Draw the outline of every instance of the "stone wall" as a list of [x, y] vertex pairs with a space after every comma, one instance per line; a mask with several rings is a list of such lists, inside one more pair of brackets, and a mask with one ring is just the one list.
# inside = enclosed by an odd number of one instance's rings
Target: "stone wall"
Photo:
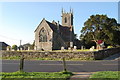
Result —
[[6, 59], [10, 57], [19, 57], [24, 56], [25, 59], [37, 59], [41, 58], [42, 59], [46, 58], [52, 60], [56, 59], [59, 60], [61, 60], [64, 56], [66, 59], [67, 60], [89, 60], [93, 59], [98, 60], [105, 58], [109, 56], [120, 52], [120, 48], [110, 48], [112, 49], [108, 49], [96, 51], [95, 52], [93, 51], [94, 52], [89, 51], [85, 52], [80, 52], [76, 51], [70, 52], [66, 51], [58, 52], [53, 51], [51, 52], [47, 52], [33, 51], [21, 51], [23, 52], [19, 51], [4, 51], [0, 52], [0, 54], [2, 54], [3, 59]]
[[120, 55], [120, 47], [116, 48], [110, 48], [102, 50], [101, 50], [94, 52], [93, 56], [94, 54], [94, 59], [96, 60], [100, 60], [105, 58], [111, 55], [118, 54], [119, 53]]
[[9, 57], [19, 57], [24, 56], [25, 59], [37, 59], [41, 58], [42, 59], [46, 58], [52, 60], [56, 59], [59, 60], [60, 60], [64, 57], [67, 59], [65, 60], [77, 59], [84, 60], [88, 59], [87, 60], [92, 57], [93, 53], [91, 52], [41, 52], [37, 51], [39, 52], [35, 51], [36, 52], [31, 51], [27, 52], [28, 51], [21, 51], [23, 52], [17, 51], [3, 51], [2, 54], [3, 59], [7, 59], [8, 58], [9, 60]]

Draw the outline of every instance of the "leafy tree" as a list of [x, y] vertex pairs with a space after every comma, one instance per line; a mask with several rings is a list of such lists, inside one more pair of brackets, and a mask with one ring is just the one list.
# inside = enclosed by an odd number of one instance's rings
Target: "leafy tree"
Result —
[[17, 50], [18, 46], [17, 48], [17, 45], [13, 45], [12, 48], [13, 50]]
[[120, 36], [119, 38], [120, 31], [120, 27], [116, 20], [113, 18], [108, 18], [107, 15], [100, 15], [99, 14], [95, 15], [90, 16], [90, 18], [84, 23], [84, 27], [82, 28], [81, 33], [82, 33], [80, 37], [83, 41], [84, 39], [86, 43], [91, 42], [89, 41], [93, 41], [95, 42], [97, 46], [99, 46], [98, 41], [99, 40], [103, 40], [106, 44], [110, 44], [110, 45], [114, 46], [118, 44], [120, 45]]

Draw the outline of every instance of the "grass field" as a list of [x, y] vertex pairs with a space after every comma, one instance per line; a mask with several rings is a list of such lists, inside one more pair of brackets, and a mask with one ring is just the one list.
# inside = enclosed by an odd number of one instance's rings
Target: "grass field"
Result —
[[71, 72], [22, 72], [18, 71], [16, 72], [12, 72], [8, 73], [2, 72], [1, 71], [0, 76], [3, 80], [6, 79], [17, 78], [21, 78], [23, 80], [25, 78], [34, 78], [32, 80], [36, 78], [61, 78], [65, 79], [70, 77], [72, 74]]
[[118, 71], [99, 71], [101, 72], [97, 72], [93, 74], [90, 78], [92, 79], [89, 80], [95, 80], [93, 79], [92, 78], [97, 78], [99, 80], [99, 79], [108, 80], [120, 80], [120, 76], [119, 78], [120, 74], [120, 72]]

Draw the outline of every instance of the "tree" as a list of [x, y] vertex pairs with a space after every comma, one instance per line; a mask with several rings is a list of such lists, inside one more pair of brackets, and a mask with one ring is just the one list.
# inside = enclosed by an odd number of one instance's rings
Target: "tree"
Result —
[[17, 48], [17, 45], [13, 45], [12, 48], [13, 50], [17, 50], [18, 46]]
[[81, 33], [82, 33], [80, 37], [81, 38], [87, 43], [91, 41], [95, 42], [96, 44], [96, 46], [100, 46], [98, 43], [99, 40], [103, 40], [106, 44], [110, 44], [110, 45], [114, 46], [118, 44], [120, 45], [120, 41], [119, 43], [120, 39], [119, 35], [120, 33], [120, 27], [116, 20], [113, 18], [108, 18], [107, 15], [100, 15], [99, 14], [95, 15], [90, 16], [90, 18], [84, 23], [84, 27], [82, 28]]

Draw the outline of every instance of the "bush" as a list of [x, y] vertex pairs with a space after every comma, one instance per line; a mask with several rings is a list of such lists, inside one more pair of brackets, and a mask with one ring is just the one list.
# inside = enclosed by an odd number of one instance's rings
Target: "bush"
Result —
[[13, 50], [17, 50], [18, 46], [17, 48], [17, 45], [13, 45], [12, 48]]
[[113, 46], [109, 46], [106, 48], [113, 48]]

